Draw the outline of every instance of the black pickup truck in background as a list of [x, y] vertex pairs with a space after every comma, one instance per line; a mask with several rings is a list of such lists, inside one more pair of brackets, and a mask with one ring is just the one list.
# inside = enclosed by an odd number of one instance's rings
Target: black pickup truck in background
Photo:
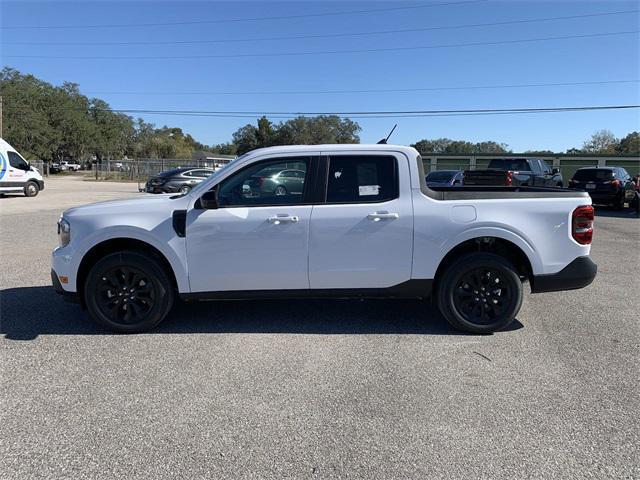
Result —
[[516, 186], [549, 187], [558, 187], [562, 188], [564, 185], [563, 179], [559, 169], [550, 167], [544, 160], [537, 158], [524, 158], [514, 158], [492, 159], [489, 163], [487, 169], [477, 170], [466, 170], [464, 173], [463, 185], [474, 186]]

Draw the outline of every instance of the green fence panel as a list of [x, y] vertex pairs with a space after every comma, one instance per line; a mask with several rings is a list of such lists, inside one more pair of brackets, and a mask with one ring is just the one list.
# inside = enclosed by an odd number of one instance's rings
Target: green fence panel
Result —
[[627, 170], [627, 172], [632, 176], [636, 176], [634, 175], [640, 174], [640, 159], [626, 159], [622, 160], [618, 159], [613, 160], [609, 160], [605, 162], [607, 166], [612, 166], [621, 167]]

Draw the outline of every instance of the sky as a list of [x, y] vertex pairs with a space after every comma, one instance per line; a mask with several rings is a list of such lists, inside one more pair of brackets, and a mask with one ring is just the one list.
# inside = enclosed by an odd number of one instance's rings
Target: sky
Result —
[[[64, 80], [78, 83], [84, 94], [101, 98], [117, 109], [265, 112], [337, 112], [533, 108], [640, 104], [640, 3], [633, 1], [538, 1], [456, 0], [355, 2], [303, 1], [294, 2], [132, 1], [36, 2], [0, 2], [0, 35], [2, 63], [59, 86]], [[618, 138], [640, 128], [640, 109], [509, 115], [388, 118], [357, 118], [362, 143], [373, 143], [386, 136], [395, 123], [399, 124], [389, 143], [410, 144], [424, 138], [448, 137], [476, 142], [487, 140], [503, 142], [516, 152], [534, 149], [560, 151], [579, 146], [597, 129], [610, 129]], [[256, 121], [257, 116], [222, 118], [145, 114], [140, 116], [156, 125], [178, 126], [204, 144], [226, 143], [237, 128]], [[517, 40], [568, 36], [576, 38], [523, 42]], [[527, 22], [523, 21], [577, 16], [581, 17]]]

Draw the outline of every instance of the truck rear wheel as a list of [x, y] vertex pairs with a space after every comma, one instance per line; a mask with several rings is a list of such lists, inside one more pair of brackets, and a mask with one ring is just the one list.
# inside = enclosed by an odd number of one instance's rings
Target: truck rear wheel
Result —
[[440, 311], [450, 324], [457, 329], [473, 333], [490, 333], [503, 329], [511, 323], [521, 308], [523, 292], [522, 282], [514, 266], [506, 259], [498, 255], [490, 253], [471, 253], [461, 257], [448, 266], [439, 281], [437, 300]]
[[87, 275], [84, 288], [84, 299], [90, 315], [94, 320], [118, 332], [125, 333], [133, 333], [146, 331], [158, 325], [166, 316], [173, 305], [175, 294], [172, 280], [161, 264], [152, 257], [134, 251], [123, 251], [109, 254], [96, 262]]
[[28, 181], [24, 188], [24, 195], [27, 197], [34, 197], [38, 195], [39, 189], [38, 184], [32, 181]]

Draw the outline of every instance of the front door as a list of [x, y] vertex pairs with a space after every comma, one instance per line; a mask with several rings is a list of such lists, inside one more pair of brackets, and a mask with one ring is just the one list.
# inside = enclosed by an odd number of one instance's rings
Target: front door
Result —
[[[309, 185], [310, 157], [288, 157], [269, 160], [252, 164], [224, 179], [216, 187], [218, 191], [218, 208], [206, 210], [195, 208], [188, 211], [186, 228], [187, 256], [191, 292], [198, 292], [300, 289], [308, 289], [308, 237], [312, 206], [307, 200]], [[293, 183], [283, 180], [291, 169], [301, 177]]]
[[326, 195], [326, 202], [314, 206], [311, 218], [309, 257], [309, 276], [311, 289], [357, 289], [393, 287], [411, 279], [411, 271], [413, 240], [413, 216], [408, 161], [404, 156], [388, 154], [350, 155], [343, 153], [329, 156]]
[[17, 153], [13, 151], [7, 151], [8, 161], [8, 166], [2, 182], [3, 189], [6, 191], [22, 191], [28, 178], [27, 173], [30, 169], [29, 164]]

